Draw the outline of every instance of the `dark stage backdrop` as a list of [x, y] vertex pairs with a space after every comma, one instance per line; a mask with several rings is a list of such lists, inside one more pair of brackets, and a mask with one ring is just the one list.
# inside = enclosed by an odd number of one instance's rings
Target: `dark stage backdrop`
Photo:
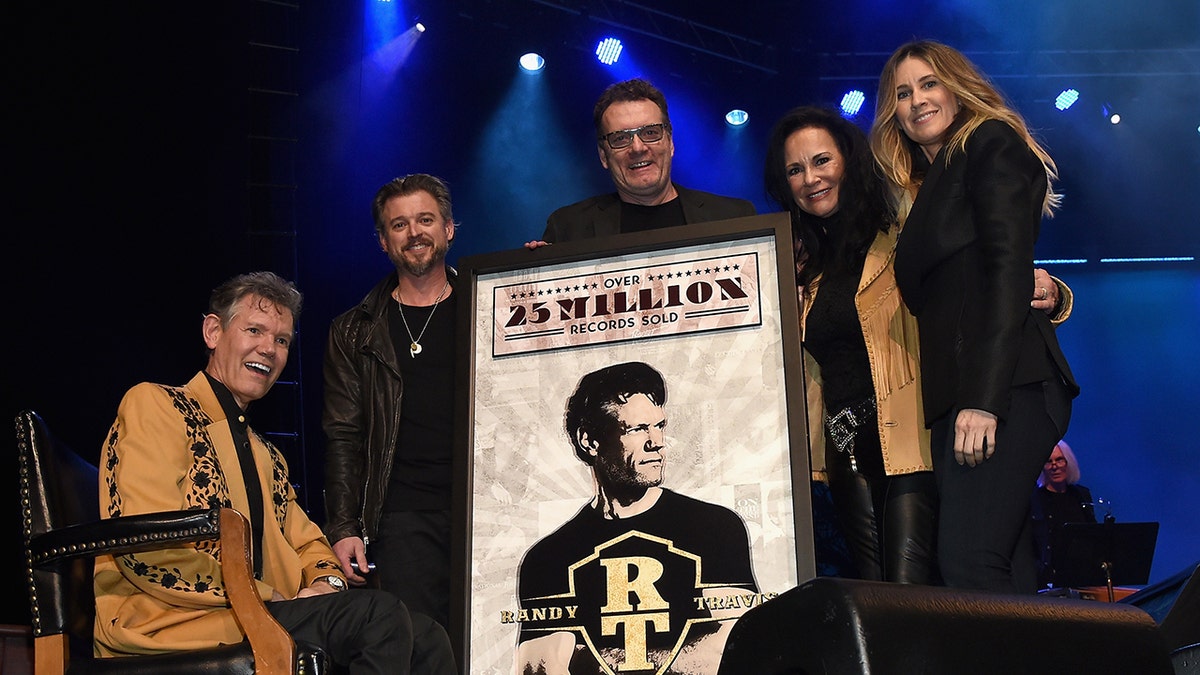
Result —
[[[288, 152], [276, 155], [293, 190], [295, 265], [267, 264], [296, 278], [307, 298], [288, 373], [304, 387], [292, 467], [311, 514], [321, 521], [320, 361], [329, 320], [358, 301], [389, 268], [373, 239], [368, 202], [378, 186], [394, 176], [425, 171], [450, 180], [460, 229], [451, 257], [509, 248], [540, 235], [549, 211], [611, 187], [592, 140], [591, 107], [602, 88], [616, 79], [643, 74], [667, 92], [676, 133], [675, 177], [684, 185], [749, 198], [763, 211], [771, 209], [761, 187], [763, 147], [772, 122], [793, 104], [834, 103], [853, 85], [868, 95], [859, 123], [868, 125], [878, 70], [890, 49], [913, 36], [938, 38], [969, 52], [1015, 101], [1058, 158], [1068, 202], [1060, 216], [1045, 222], [1038, 257], [1088, 259], [1085, 265], [1047, 264], [1077, 292], [1076, 314], [1058, 331], [1083, 389], [1068, 435], [1093, 494], [1111, 500], [1117, 520], [1162, 522], [1152, 582], [1200, 560], [1200, 477], [1191, 430], [1200, 368], [1191, 353], [1200, 341], [1200, 265], [1100, 264], [1101, 257], [1197, 255], [1200, 171], [1200, 7], [1175, 1], [1005, 3], [1002, 15], [950, 1], [813, 3], [770, 1], [730, 10], [722, 3], [660, 1], [654, 21], [621, 2], [606, 3], [625, 12], [607, 24], [565, 9], [601, 3], [498, 0], [369, 2], [290, 5], [270, 37], [299, 50], [284, 50], [292, 93], [284, 97]], [[249, 232], [264, 212], [254, 204], [256, 97], [247, 91], [269, 59], [251, 45], [271, 3], [231, 0], [188, 7], [158, 3], [4, 6], [4, 20], [16, 37], [4, 45], [12, 94], [8, 96], [5, 271], [10, 300], [3, 415], [33, 407], [73, 447], [94, 460], [123, 391], [140, 380], [181, 384], [204, 364], [199, 328], [209, 289], [229, 276], [274, 259]], [[428, 26], [402, 65], [392, 60], [398, 49], [379, 49], [380, 12], [392, 11], [397, 33], [418, 18]], [[604, 70], [589, 53], [606, 30], [627, 41], [620, 70]], [[533, 48], [547, 53], [549, 67], [533, 78], [516, 71], [515, 56]], [[4, 531], [19, 537], [15, 466], [11, 460]], [[0, 555], [14, 592], [23, 593], [19, 546]], [[1126, 111], [1126, 124], [1113, 130], [1095, 114], [1102, 99]], [[1050, 103], [1068, 85], [1084, 92], [1077, 107], [1062, 115]], [[750, 125], [731, 130], [719, 116], [734, 105], [750, 111]], [[737, 38], [734, 52], [702, 27], [716, 27]], [[0, 621], [27, 622], [26, 608], [13, 603]], [[679, 16], [700, 25], [680, 33]]]

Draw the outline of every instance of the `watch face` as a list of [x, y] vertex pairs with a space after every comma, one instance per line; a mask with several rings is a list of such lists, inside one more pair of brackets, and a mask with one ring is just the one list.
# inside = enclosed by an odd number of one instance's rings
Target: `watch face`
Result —
[[325, 581], [336, 590], [339, 591], [345, 590], [347, 584], [341, 578], [334, 576], [325, 576]]

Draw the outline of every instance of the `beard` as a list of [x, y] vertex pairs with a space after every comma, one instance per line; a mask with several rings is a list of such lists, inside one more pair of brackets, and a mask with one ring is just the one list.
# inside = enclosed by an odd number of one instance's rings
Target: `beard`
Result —
[[428, 258], [417, 258], [407, 255], [408, 250], [402, 250], [398, 256], [392, 258], [392, 262], [411, 276], [418, 277], [424, 276], [436, 266], [443, 264], [449, 248], [449, 243], [438, 244], [427, 238], [422, 238], [419, 242], [428, 244], [430, 248], [424, 250], [428, 252]]

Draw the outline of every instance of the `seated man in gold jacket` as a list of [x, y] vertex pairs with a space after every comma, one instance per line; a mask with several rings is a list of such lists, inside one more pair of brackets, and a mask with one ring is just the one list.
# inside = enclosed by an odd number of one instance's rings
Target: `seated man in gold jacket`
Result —
[[[298, 505], [283, 454], [249, 425], [246, 407], [269, 392], [286, 364], [302, 297], [294, 285], [267, 271], [236, 276], [214, 290], [201, 328], [209, 356], [206, 368], [181, 387], [141, 382], [125, 394], [101, 452], [100, 509], [103, 518], [179, 509], [233, 507], [251, 520], [256, 583], [267, 608], [296, 639], [323, 648], [336, 665], [355, 673], [455, 672], [452, 652], [443, 630], [439, 636], [416, 635], [404, 604], [384, 591], [346, 590], [346, 581], [323, 533]], [[241, 642], [243, 636], [227, 603], [217, 549], [205, 541], [142, 553], [97, 558], [94, 577], [96, 612], [94, 652], [101, 656], [159, 653]]]

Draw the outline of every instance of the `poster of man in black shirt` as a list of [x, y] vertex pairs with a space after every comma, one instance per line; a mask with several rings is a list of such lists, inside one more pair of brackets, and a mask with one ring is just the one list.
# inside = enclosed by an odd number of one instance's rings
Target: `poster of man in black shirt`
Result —
[[556, 674], [717, 675], [727, 635], [739, 616], [814, 576], [803, 370], [789, 218], [779, 213], [637, 234], [466, 258], [460, 265], [473, 302], [464, 305], [467, 388], [460, 407], [463, 457], [455, 480], [464, 495], [457, 572], [461, 597], [452, 637], [461, 635], [463, 670], [481, 675]]
[[750, 540], [744, 520], [731, 509], [684, 495], [663, 487], [667, 461], [667, 386], [660, 372], [642, 361], [614, 364], [585, 374], [567, 401], [563, 426], [578, 459], [590, 466], [596, 494], [571, 519], [533, 545], [522, 558], [518, 575], [518, 598], [521, 618], [514, 670], [519, 675], [545, 673], [620, 673], [716, 672], [725, 639], [735, 619], [760, 599], [751, 563]]

